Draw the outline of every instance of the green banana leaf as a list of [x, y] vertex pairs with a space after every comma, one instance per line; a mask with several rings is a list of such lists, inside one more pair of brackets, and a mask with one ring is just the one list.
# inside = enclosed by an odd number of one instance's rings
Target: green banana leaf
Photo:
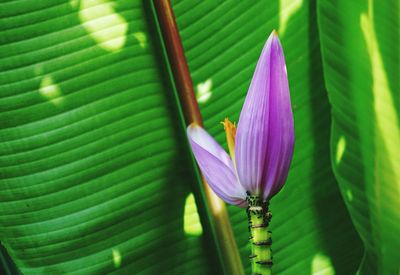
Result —
[[184, 133], [167, 73], [162, 66], [161, 51], [156, 43], [157, 35], [148, 22], [152, 20], [142, 2], [126, 0], [117, 2], [84, 0], [80, 1], [29, 0], [0, 3], [1, 46], [0, 155], [0, 239], [23, 274], [59, 274], [63, 273], [96, 274], [114, 272], [144, 274], [170, 273], [180, 274], [195, 270], [198, 275], [210, 272], [208, 266], [217, 258], [212, 243], [203, 238], [187, 236], [184, 229], [184, 207], [196, 181], [185, 141]]
[[[111, 1], [105, 0], [24, 0], [0, 3], [0, 239], [18, 268], [25, 274], [100, 273], [133, 274], [221, 274], [223, 268], [218, 260], [215, 242], [212, 237], [206, 207], [202, 202], [199, 187], [171, 77], [165, 65], [165, 56], [154, 21], [154, 14], [148, 1], [130, 0]], [[368, 98], [353, 104], [332, 100], [345, 90], [331, 84], [343, 59], [337, 64], [335, 55], [327, 56], [328, 43], [338, 43], [340, 32], [323, 23], [342, 13], [329, 2], [318, 4], [320, 33], [317, 27], [317, 4], [314, 0], [278, 1], [176, 1], [172, 3], [206, 128], [225, 146], [221, 122], [226, 116], [237, 121], [262, 46], [273, 29], [278, 31], [285, 51], [296, 127], [295, 154], [286, 187], [271, 201], [274, 261], [274, 273], [282, 274], [354, 274], [360, 265], [365, 247], [368, 257], [363, 266], [370, 264], [372, 256], [378, 255], [382, 265], [392, 263], [386, 252], [372, 253], [379, 247], [371, 241], [376, 231], [369, 232], [371, 223], [363, 221], [366, 215], [375, 222], [380, 210], [387, 211], [387, 200], [381, 208], [370, 193], [377, 180], [373, 171], [354, 172], [365, 167], [373, 167], [369, 158], [358, 164], [354, 159], [363, 148], [365, 154], [373, 154], [382, 144], [370, 151], [368, 145], [377, 141], [371, 137], [363, 143], [351, 140], [355, 153], [351, 153], [349, 140], [340, 162], [349, 162], [343, 173], [333, 162], [338, 184], [331, 168], [330, 135], [334, 145], [341, 132], [345, 137], [364, 134], [375, 128], [366, 119], [361, 132], [345, 132], [337, 126], [339, 107], [351, 112], [369, 112], [361, 104], [368, 104]], [[229, 213], [246, 273], [250, 272], [246, 211], [229, 206]], [[392, 208], [391, 215], [373, 229], [386, 236], [396, 228], [388, 219], [396, 214]], [[390, 167], [380, 173], [379, 181], [389, 185], [388, 179], [396, 180]], [[333, 109], [334, 127], [331, 132], [331, 110], [324, 84], [324, 75]], [[385, 151], [379, 157], [378, 165], [385, 166], [386, 158], [397, 160]], [[389, 58], [382, 61], [386, 69], [396, 71], [396, 64]], [[328, 70], [323, 74], [319, 40], [321, 34], [324, 66]], [[390, 91], [396, 91], [396, 77], [389, 78]], [[373, 71], [367, 59], [360, 61], [366, 71]], [[390, 188], [382, 193], [389, 200], [394, 189]], [[365, 183], [369, 188], [357, 190], [356, 184]], [[346, 85], [345, 78], [338, 76], [338, 85]], [[336, 50], [351, 61], [350, 53]], [[346, 194], [353, 194], [354, 202], [350, 204]], [[376, 36], [384, 41], [391, 38], [387, 36]], [[379, 44], [385, 52], [393, 50]], [[377, 143], [385, 143], [386, 134]], [[348, 186], [354, 187], [350, 193], [346, 191]], [[384, 239], [388, 247], [392, 239]], [[336, 25], [344, 22], [333, 19]], [[378, 270], [368, 265], [367, 270]], [[399, 108], [395, 103], [396, 116]]]
[[399, 258], [400, 244], [400, 131], [399, 56], [399, 1], [342, 1], [319, 1], [319, 22], [325, 75], [329, 98], [332, 105], [333, 122], [331, 146], [332, 150], [332, 163], [339, 182], [341, 191], [355, 226], [364, 243], [365, 253], [359, 274], [398, 274], [400, 270]]

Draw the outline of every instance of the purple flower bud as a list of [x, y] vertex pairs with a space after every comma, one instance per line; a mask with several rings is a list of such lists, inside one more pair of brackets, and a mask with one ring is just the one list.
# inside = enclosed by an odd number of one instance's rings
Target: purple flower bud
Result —
[[[241, 206], [245, 206], [246, 191], [253, 195], [261, 197], [265, 200], [269, 200], [280, 191], [286, 180], [293, 153], [294, 141], [294, 126], [285, 61], [282, 47], [275, 30], [267, 40], [260, 57], [243, 107], [241, 112], [237, 130], [227, 119], [224, 124], [233, 161], [220, 145], [199, 126], [195, 125], [190, 125], [187, 132], [194, 155], [209, 185], [218, 196], [228, 203]], [[234, 144], [234, 152], [232, 152], [232, 144]]]

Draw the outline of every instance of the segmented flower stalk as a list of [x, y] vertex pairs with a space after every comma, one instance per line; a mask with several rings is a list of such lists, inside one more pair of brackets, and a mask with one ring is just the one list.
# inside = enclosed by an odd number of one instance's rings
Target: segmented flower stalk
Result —
[[252, 263], [252, 269], [253, 275], [264, 275], [271, 274], [272, 260], [272, 251], [271, 247], [272, 243], [272, 232], [268, 228], [272, 215], [268, 208], [269, 204], [268, 202], [257, 196], [252, 196], [248, 193], [247, 200], [248, 205], [247, 209], [250, 237], [249, 237], [251, 248], [251, 254], [249, 257]]

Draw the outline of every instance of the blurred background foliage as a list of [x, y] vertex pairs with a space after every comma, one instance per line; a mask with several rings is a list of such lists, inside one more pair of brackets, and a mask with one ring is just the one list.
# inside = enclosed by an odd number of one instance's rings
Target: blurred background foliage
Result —
[[[107, 273], [124, 274], [220, 274], [223, 269], [218, 259], [208, 217], [185, 136], [185, 129], [157, 27], [150, 1], [126, 0], [19, 0], [0, 2], [0, 231], [2, 272], [6, 274], [55, 274], [68, 273], [91, 274]], [[221, 143], [225, 143], [221, 120], [227, 117], [237, 121], [261, 49], [271, 31], [277, 29], [285, 51], [296, 129], [295, 154], [287, 183], [281, 193], [272, 200], [274, 273], [282, 274], [399, 274], [400, 190], [399, 6], [398, 1], [294, 0], [266, 1], [202, 1], [172, 0], [173, 6], [205, 126]], [[229, 206], [228, 210], [244, 266], [249, 274], [247, 216], [242, 209]]]

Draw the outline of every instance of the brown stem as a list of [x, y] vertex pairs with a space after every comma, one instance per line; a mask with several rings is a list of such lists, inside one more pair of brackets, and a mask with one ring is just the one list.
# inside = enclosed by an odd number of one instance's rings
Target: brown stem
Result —
[[[193, 122], [203, 125], [197, 101], [195, 97], [192, 80], [185, 56], [171, 4], [169, 0], [154, 0], [153, 2], [155, 7], [164, 42], [167, 52], [176, 87], [186, 123], [188, 125]], [[225, 206], [225, 204], [216, 196], [202, 177], [202, 185], [204, 189], [205, 197], [213, 219], [211, 223], [213, 226], [212, 230], [215, 232], [215, 240], [219, 249], [219, 254], [221, 258], [226, 274], [243, 275], [244, 272], [239, 253]]]

